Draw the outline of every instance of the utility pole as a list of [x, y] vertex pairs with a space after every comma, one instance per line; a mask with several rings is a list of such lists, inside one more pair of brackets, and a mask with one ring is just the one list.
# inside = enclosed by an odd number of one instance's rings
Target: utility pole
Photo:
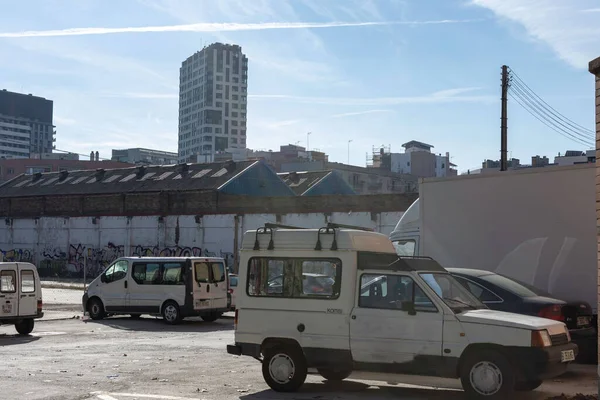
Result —
[[350, 165], [350, 143], [354, 140], [349, 139], [351, 140], [348, 140], [348, 155], [347, 164]]
[[501, 101], [501, 152], [500, 171], [506, 171], [507, 169], [507, 125], [507, 100], [509, 84], [509, 79], [508, 68], [505, 64], [502, 67], [502, 83], [501, 90], [502, 94]]

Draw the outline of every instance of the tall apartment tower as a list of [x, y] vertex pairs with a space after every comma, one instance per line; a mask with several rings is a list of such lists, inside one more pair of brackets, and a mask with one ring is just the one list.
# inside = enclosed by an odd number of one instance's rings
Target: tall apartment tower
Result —
[[184, 61], [180, 69], [179, 122], [178, 156], [179, 162], [211, 162], [215, 155], [229, 150], [246, 148], [247, 96], [248, 61], [240, 46], [215, 43], [204, 48]]
[[0, 157], [7, 158], [29, 158], [33, 154], [51, 153], [54, 147], [55, 135], [53, 120], [53, 102], [44, 98], [4, 90], [0, 90]]

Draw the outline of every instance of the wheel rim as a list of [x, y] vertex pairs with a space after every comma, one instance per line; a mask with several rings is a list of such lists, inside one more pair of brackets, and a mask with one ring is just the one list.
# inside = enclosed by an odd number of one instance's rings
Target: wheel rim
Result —
[[503, 378], [501, 370], [493, 363], [486, 361], [482, 361], [473, 366], [470, 372], [470, 382], [473, 389], [479, 394], [485, 396], [491, 396], [497, 393], [501, 389], [503, 382]]
[[100, 312], [100, 307], [98, 303], [94, 303], [91, 308], [91, 313], [94, 315], [98, 315]]
[[295, 365], [292, 359], [286, 354], [278, 354], [272, 357], [269, 363], [269, 373], [272, 379], [279, 384], [286, 384], [290, 382], [293, 378], [295, 373]]
[[164, 316], [167, 321], [172, 322], [176, 320], [177, 318], [177, 310], [175, 306], [173, 305], [169, 305], [165, 307]]

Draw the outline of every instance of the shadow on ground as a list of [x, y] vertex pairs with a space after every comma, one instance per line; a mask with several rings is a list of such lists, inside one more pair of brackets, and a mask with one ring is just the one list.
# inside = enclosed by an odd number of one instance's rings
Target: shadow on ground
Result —
[[8, 334], [0, 334], [0, 347], [12, 345], [24, 344], [36, 341], [41, 338], [38, 336], [21, 335], [17, 334], [12, 335]]
[[142, 317], [138, 319], [133, 319], [126, 316], [121, 316], [117, 317], [112, 317], [97, 321], [89, 319], [84, 320], [85, 323], [93, 325], [96, 324], [118, 329], [129, 331], [156, 332], [196, 332], [200, 333], [207, 332], [233, 331], [233, 320], [229, 318], [222, 318], [214, 322], [205, 322], [200, 319], [192, 318], [183, 320], [179, 325], [170, 325], [164, 322], [161, 318], [150, 317]]

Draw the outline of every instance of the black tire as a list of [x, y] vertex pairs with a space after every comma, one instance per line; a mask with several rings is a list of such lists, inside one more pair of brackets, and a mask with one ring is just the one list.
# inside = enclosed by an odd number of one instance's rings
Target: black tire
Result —
[[[462, 386], [469, 399], [486, 399], [491, 400], [508, 399], [512, 398], [515, 390], [515, 376], [513, 368], [507, 358], [499, 352], [491, 350], [482, 350], [469, 354], [462, 364], [460, 374]], [[486, 374], [485, 379], [481, 376], [484, 372]]]
[[130, 314], [130, 318], [136, 320], [141, 318], [141, 314]]
[[25, 319], [15, 324], [15, 327], [17, 331], [20, 335], [28, 335], [33, 331], [34, 327], [34, 320], [32, 319]]
[[525, 392], [532, 391], [536, 389], [540, 386], [541, 386], [542, 382], [541, 380], [535, 380], [531, 381], [517, 382], [515, 385], [515, 390], [518, 391]]
[[318, 373], [324, 378], [329, 381], [342, 381], [350, 376], [352, 372], [351, 370], [347, 370], [339, 369], [340, 370], [332, 369], [326, 369], [321, 368], [317, 369]]
[[206, 322], [213, 322], [220, 318], [223, 315], [220, 313], [212, 313], [207, 315], [201, 316], [202, 320]]
[[[307, 375], [307, 364], [303, 353], [297, 348], [286, 346], [278, 346], [268, 350], [264, 356], [262, 364], [262, 369], [263, 377], [265, 381], [271, 389], [277, 392], [295, 392], [302, 386], [306, 379]], [[285, 378], [286, 372], [288, 376]]]
[[91, 299], [88, 303], [88, 312], [90, 317], [94, 320], [102, 320], [106, 316], [104, 308], [104, 306], [101, 300], [97, 298], [93, 298], [95, 299]]
[[171, 325], [175, 325], [180, 323], [182, 319], [180, 309], [178, 305], [173, 301], [168, 301], [163, 305], [162, 312], [163, 319], [167, 324]]

